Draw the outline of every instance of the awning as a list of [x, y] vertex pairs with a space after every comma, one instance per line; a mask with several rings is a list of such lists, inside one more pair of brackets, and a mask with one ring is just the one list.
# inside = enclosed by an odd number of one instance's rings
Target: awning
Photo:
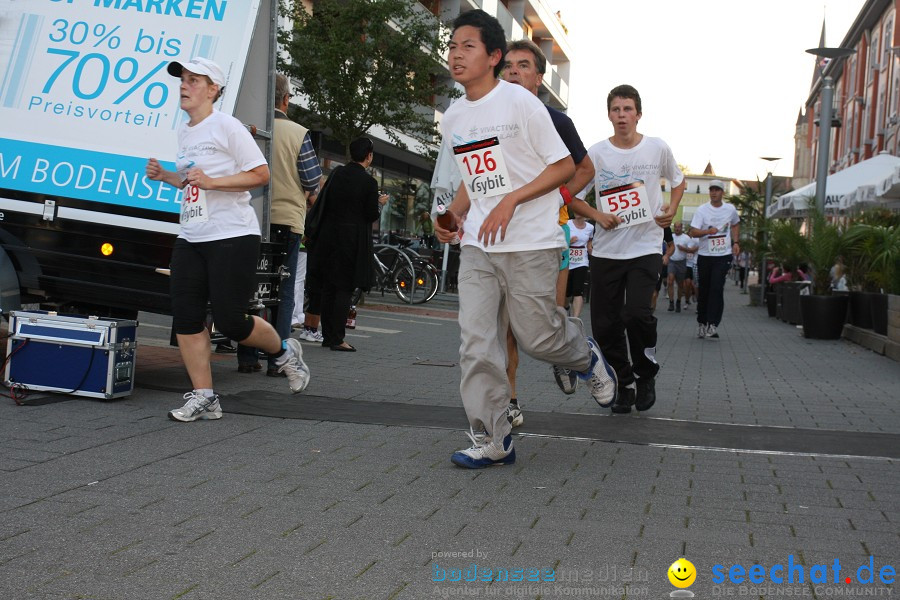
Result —
[[[830, 175], [826, 179], [825, 211], [834, 213], [845, 210], [860, 202], [872, 201], [885, 193], [894, 193], [894, 183], [898, 184], [896, 192], [900, 195], [900, 158], [883, 152], [878, 155]], [[802, 214], [815, 207], [816, 181], [786, 194], [774, 200], [767, 214], [768, 218], [789, 216], [793, 214]]]
[[898, 161], [893, 170], [874, 183], [858, 187], [854, 194], [850, 195], [851, 205], [859, 203], [880, 203], [897, 204], [900, 200], [900, 159], [883, 152], [874, 158], [885, 156]]

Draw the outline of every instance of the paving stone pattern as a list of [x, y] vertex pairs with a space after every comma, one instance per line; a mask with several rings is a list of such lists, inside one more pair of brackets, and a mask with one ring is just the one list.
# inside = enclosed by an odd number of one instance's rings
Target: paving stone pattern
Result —
[[[141, 385], [130, 398], [111, 402], [77, 399], [20, 407], [0, 401], [0, 597], [15, 599], [255, 599], [505, 597], [659, 598], [674, 590], [664, 572], [681, 555], [695, 563], [699, 576], [690, 589], [699, 597], [715, 596], [712, 565], [786, 564], [790, 555], [807, 568], [805, 583], [792, 586], [817, 599], [866, 589], [886, 597], [894, 588], [856, 583], [856, 569], [874, 555], [874, 565], [900, 567], [900, 474], [897, 461], [717, 451], [529, 437], [516, 439], [517, 461], [513, 466], [472, 472], [453, 467], [448, 456], [467, 441], [459, 430], [337, 423], [227, 414], [219, 421], [182, 424], [166, 420], [164, 412], [179, 405], [185, 378], [174, 350], [145, 346], [139, 368]], [[729, 285], [721, 340], [695, 340], [694, 312], [660, 313], [658, 406], [646, 414], [611, 418], [665, 418], [844, 431], [900, 433], [897, 392], [900, 364], [845, 342], [805, 341], [794, 327], [770, 319]], [[458, 363], [458, 327], [448, 318], [361, 309], [354, 355], [303, 344], [314, 377], [308, 393], [322, 396], [458, 407], [459, 367], [415, 366], [418, 361]], [[570, 398], [558, 393], [547, 367], [525, 357], [520, 372], [521, 399], [527, 410], [599, 413], [585, 389]], [[218, 390], [285, 390], [284, 402], [303, 403], [303, 396], [287, 394], [285, 380], [236, 373], [231, 357], [214, 362]], [[853, 584], [810, 584], [809, 567], [838, 560]], [[486, 569], [538, 574], [553, 570], [553, 583], [464, 581], [487, 577]], [[761, 591], [729, 584], [735, 596], [766, 597]]]

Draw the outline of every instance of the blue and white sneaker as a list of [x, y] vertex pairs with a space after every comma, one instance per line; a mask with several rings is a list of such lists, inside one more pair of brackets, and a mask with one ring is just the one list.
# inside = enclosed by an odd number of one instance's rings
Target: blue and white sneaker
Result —
[[616, 401], [618, 393], [618, 382], [616, 372], [607, 361], [600, 350], [598, 345], [592, 337], [588, 337], [587, 341], [592, 355], [591, 364], [587, 372], [579, 374], [580, 379], [590, 379], [591, 394], [594, 399], [601, 407], [606, 408], [610, 406]]
[[218, 394], [208, 398], [195, 391], [191, 391], [183, 395], [186, 402], [181, 408], [175, 409], [168, 413], [169, 418], [176, 421], [185, 422], [192, 422], [198, 420], [203, 420], [220, 419], [222, 415]]
[[456, 466], [472, 469], [478, 469], [498, 465], [509, 465], [514, 463], [516, 457], [512, 442], [511, 434], [506, 435], [501, 445], [493, 442], [485, 443], [484, 434], [476, 435], [471, 430], [467, 435], [474, 445], [467, 449], [454, 452], [450, 459]]

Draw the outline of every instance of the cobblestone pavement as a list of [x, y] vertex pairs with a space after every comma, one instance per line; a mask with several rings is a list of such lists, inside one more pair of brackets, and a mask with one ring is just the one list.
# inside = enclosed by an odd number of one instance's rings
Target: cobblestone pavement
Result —
[[[215, 356], [214, 373], [227, 415], [219, 421], [179, 424], [165, 418], [166, 411], [179, 405], [187, 383], [176, 351], [148, 338], [138, 352], [138, 387], [130, 397], [112, 402], [34, 395], [26, 407], [0, 401], [0, 597], [15, 599], [246, 599], [505, 597], [659, 598], [674, 590], [665, 572], [680, 555], [693, 562], [699, 575], [690, 588], [698, 597], [890, 595], [895, 588], [881, 581], [900, 565], [900, 474], [897, 459], [818, 453], [793, 454], [704, 449], [704, 435], [662, 446], [558, 437], [519, 436], [515, 466], [471, 472], [453, 467], [448, 455], [466, 444], [463, 418], [454, 428], [428, 423], [428, 407], [459, 407], [458, 332], [451, 295], [419, 308], [373, 305], [359, 310], [359, 327], [349, 339], [358, 353], [338, 353], [303, 344], [314, 379], [303, 395], [289, 395], [285, 380], [237, 373], [233, 356]], [[851, 433], [874, 433], [886, 456], [896, 456], [900, 434], [900, 365], [845, 341], [805, 341], [796, 328], [767, 317], [729, 284], [720, 340], [696, 340], [694, 312], [660, 312], [658, 405], [646, 413], [603, 418], [637, 427], [689, 421], [695, 433], [724, 424], [741, 425], [748, 442], [768, 427], [823, 432], [836, 443]], [[424, 416], [419, 427], [228, 414], [228, 398], [283, 392], [284, 404], [301, 409], [306, 395], [330, 398], [337, 410], [345, 400], [410, 404]], [[523, 357], [518, 384], [527, 422], [555, 413], [603, 415], [584, 389], [572, 397], [559, 394], [545, 365]]]

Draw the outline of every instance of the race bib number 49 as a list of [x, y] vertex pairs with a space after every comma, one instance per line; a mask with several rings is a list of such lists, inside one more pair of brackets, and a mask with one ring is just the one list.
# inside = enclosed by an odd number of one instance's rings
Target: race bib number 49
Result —
[[205, 191], [193, 185], [186, 185], [183, 190], [180, 223], [183, 225], [208, 222], [209, 218]]
[[622, 219], [621, 228], [651, 221], [653, 219], [647, 199], [647, 192], [643, 182], [635, 182], [630, 184], [604, 190], [598, 192], [597, 203], [602, 212], [615, 215]]
[[488, 197], [507, 194], [512, 191], [512, 187], [499, 142], [497, 137], [487, 139], [453, 147], [455, 159], [470, 197]]

